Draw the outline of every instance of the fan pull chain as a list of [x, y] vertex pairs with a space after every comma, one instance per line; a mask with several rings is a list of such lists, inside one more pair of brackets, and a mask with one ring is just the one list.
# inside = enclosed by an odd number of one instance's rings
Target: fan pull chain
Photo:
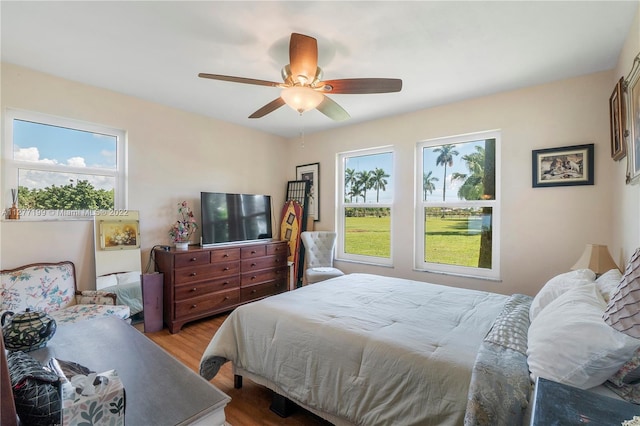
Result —
[[300, 114], [301, 120], [301, 129], [300, 133], [301, 143], [301, 148], [304, 149], [305, 147], [305, 135], [304, 120], [302, 117], [302, 113]]

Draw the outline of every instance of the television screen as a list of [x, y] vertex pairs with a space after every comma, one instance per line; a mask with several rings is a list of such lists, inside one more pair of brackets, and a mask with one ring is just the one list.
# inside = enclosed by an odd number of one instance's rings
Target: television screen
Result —
[[271, 201], [270, 196], [266, 195], [201, 192], [202, 236], [202, 246], [210, 245], [272, 238], [271, 209]]

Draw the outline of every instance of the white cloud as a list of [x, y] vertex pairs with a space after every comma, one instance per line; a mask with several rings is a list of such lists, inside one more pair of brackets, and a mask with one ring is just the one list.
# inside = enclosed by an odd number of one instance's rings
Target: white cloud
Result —
[[86, 167], [85, 159], [82, 157], [72, 157], [67, 160], [67, 164], [68, 166], [77, 167]]
[[50, 164], [57, 164], [57, 160], [43, 159], [39, 159], [39, 151], [37, 147], [31, 147], [29, 148], [21, 148], [15, 151], [14, 152], [14, 159], [16, 160], [23, 161], [36, 162]]

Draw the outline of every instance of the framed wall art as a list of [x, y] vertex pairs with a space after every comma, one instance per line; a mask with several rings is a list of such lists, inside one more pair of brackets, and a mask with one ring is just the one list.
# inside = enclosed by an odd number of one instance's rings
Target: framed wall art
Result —
[[624, 78], [621, 77], [614, 89], [609, 101], [610, 117], [611, 145], [611, 156], [614, 161], [619, 161], [627, 155], [626, 149], [625, 133], [626, 119], [625, 103], [623, 100], [623, 90]]
[[594, 185], [594, 144], [586, 144], [571, 146], [536, 150], [532, 151], [532, 169], [533, 187], [573, 186], [576, 185]]
[[313, 218], [314, 221], [320, 221], [319, 194], [320, 189], [319, 186], [319, 163], [313, 163], [311, 164], [302, 165], [296, 167], [296, 176], [298, 180], [306, 180], [310, 181], [309, 198], [309, 205], [308, 216]]
[[139, 221], [135, 220], [104, 220], [99, 223], [100, 233], [100, 246], [102, 250], [117, 250], [136, 249], [140, 247], [140, 240]]
[[630, 165], [629, 169], [630, 177], [630, 182], [635, 184], [640, 183], [640, 54], [634, 59], [634, 64], [627, 80], [627, 91], [626, 95], [629, 121], [627, 125], [629, 129], [629, 157]]

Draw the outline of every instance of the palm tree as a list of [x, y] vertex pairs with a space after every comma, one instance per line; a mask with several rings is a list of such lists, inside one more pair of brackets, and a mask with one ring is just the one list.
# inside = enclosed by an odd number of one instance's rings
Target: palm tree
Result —
[[366, 191], [372, 188], [372, 171], [361, 171], [356, 173], [356, 177], [362, 192], [363, 198], [363, 202], [366, 203]]
[[[356, 181], [355, 174], [355, 170], [351, 168], [346, 168], [345, 171], [345, 180], [344, 184], [345, 188], [345, 197], [350, 194], [350, 200], [352, 203], [353, 199], [353, 196], [350, 191], [352, 186], [355, 182]], [[351, 187], [349, 191], [348, 192], [347, 187]]]
[[458, 197], [467, 200], [481, 200], [485, 192], [484, 182], [485, 176], [485, 149], [481, 146], [475, 146], [476, 152], [462, 156], [470, 173], [471, 174], [455, 173], [451, 176], [453, 180], [465, 180], [458, 191]]
[[387, 174], [386, 175], [384, 170], [380, 168], [376, 168], [373, 172], [371, 178], [372, 188], [376, 190], [376, 202], [379, 203], [379, 194], [380, 190], [385, 190], [388, 183], [387, 178], [391, 176]]
[[432, 171], [427, 172], [429, 173], [423, 173], [423, 200], [426, 201], [427, 197], [427, 193], [431, 193], [435, 190], [435, 186], [434, 181], [438, 181], [440, 179], [432, 175]]
[[432, 151], [440, 153], [436, 160], [436, 166], [442, 165], [444, 166], [443, 197], [443, 201], [445, 201], [446, 191], [446, 182], [447, 166], [452, 167], [453, 165], [453, 156], [459, 155], [459, 152], [455, 150], [455, 144], [445, 144], [438, 148], [436, 148]]

